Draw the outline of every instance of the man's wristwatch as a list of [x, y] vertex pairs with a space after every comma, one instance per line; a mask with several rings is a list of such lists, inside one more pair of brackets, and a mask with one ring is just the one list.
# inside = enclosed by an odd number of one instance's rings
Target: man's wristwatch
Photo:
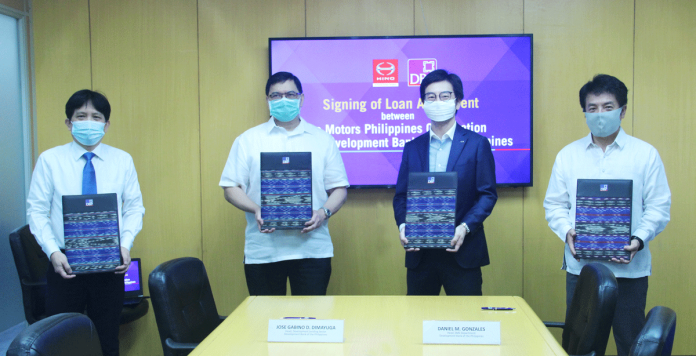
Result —
[[330, 210], [324, 207], [321, 207], [321, 209], [325, 212], [326, 218], [327, 219], [331, 217], [332, 213]]
[[470, 230], [468, 226], [464, 221], [462, 224], [459, 224], [464, 227], [466, 231], [466, 234], [469, 234], [470, 232]]

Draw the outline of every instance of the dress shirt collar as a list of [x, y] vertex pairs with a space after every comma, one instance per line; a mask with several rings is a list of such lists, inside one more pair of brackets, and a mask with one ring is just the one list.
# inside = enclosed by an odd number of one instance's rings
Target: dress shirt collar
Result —
[[[613, 143], [608, 146], [609, 147], [615, 145], [622, 151], [625, 146], [628, 140], [628, 136], [620, 126], [619, 132]], [[590, 133], [583, 139], [585, 148], [588, 149], [595, 145], [592, 138], [592, 134]]]
[[308, 125], [304, 119], [300, 116], [300, 122], [296, 128], [291, 131], [288, 131], [280, 126], [276, 125], [274, 118], [270, 116], [270, 118], [265, 124], [265, 128], [267, 133], [269, 134], [275, 129], [281, 130], [281, 132], [285, 132], [289, 135], [293, 135], [300, 134], [305, 132], [310, 133], [308, 129]]
[[442, 139], [438, 138], [436, 134], [432, 131], [432, 126], [429, 132], [430, 134], [430, 141], [432, 141], [434, 137], [435, 138], [441, 141], [445, 141], [445, 140], [448, 136], [452, 141], [457, 124], [456, 121], [455, 121], [451, 128], [446, 132], [443, 135]]
[[[77, 161], [88, 151], [73, 140], [70, 144], [70, 154], [73, 160]], [[104, 159], [102, 144], [100, 143], [92, 151], [95, 155], [95, 156], [103, 161]]]

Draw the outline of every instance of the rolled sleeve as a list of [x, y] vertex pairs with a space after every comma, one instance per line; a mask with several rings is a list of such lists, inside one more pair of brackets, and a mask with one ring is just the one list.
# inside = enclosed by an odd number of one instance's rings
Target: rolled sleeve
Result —
[[545, 217], [549, 226], [552, 230], [561, 240], [565, 242], [568, 231], [574, 227], [570, 217], [571, 209], [570, 195], [567, 188], [567, 182], [565, 182], [562, 172], [562, 161], [559, 153], [554, 164], [543, 204], [545, 211]]
[[142, 196], [135, 168], [131, 158], [126, 175], [126, 183], [121, 197], [123, 202], [122, 209], [122, 214], [123, 220], [121, 236], [121, 246], [131, 250], [136, 235], [142, 230], [143, 218], [145, 211], [143, 204]]
[[670, 219], [671, 195], [664, 167], [658, 152], [653, 148], [650, 153], [649, 167], [646, 171], [642, 200], [643, 200], [643, 211], [640, 222], [632, 235], [636, 236], [645, 242], [652, 240], [657, 235], [663, 231]]
[[234, 141], [220, 179], [219, 186], [224, 188], [229, 187], [241, 187], [244, 191], [248, 187], [250, 176], [250, 168], [245, 149], [243, 144], [239, 142], [240, 138], [239, 137]]
[[329, 145], [329, 151], [326, 155], [324, 178], [324, 186], [327, 191], [334, 188], [341, 187], [348, 187], [349, 185], [347, 175], [342, 158], [334, 140], [331, 138]]

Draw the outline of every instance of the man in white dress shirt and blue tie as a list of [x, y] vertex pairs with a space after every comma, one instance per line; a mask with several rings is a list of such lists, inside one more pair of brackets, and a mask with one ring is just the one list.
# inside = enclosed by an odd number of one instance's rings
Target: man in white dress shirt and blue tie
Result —
[[[131, 156], [122, 150], [100, 143], [109, 128], [111, 108], [107, 99], [100, 93], [85, 89], [74, 93], [66, 104], [66, 125], [72, 136], [70, 143], [47, 150], [40, 155], [35, 166], [29, 191], [27, 217], [31, 231], [51, 262], [47, 276], [46, 315], [70, 312], [86, 312], [95, 325], [104, 355], [119, 355], [118, 334], [124, 295], [124, 275], [130, 263], [130, 253], [135, 237], [142, 228], [144, 209], [136, 171]], [[62, 195], [100, 194], [116, 192], [119, 213], [121, 254], [124, 262], [115, 273], [109, 272], [74, 275], [64, 253], [65, 246], [64, 239]]]

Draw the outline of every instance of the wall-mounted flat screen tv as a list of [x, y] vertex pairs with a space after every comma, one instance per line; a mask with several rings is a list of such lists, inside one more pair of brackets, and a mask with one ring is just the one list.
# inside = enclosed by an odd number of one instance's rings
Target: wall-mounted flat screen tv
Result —
[[351, 186], [355, 188], [385, 188], [395, 186], [404, 144], [429, 130], [431, 122], [424, 113], [420, 99], [419, 86], [424, 76], [436, 69], [445, 69], [458, 75], [463, 83], [464, 97], [455, 119], [464, 128], [488, 137], [496, 164], [496, 178], [499, 186], [532, 186], [532, 34], [519, 35], [437, 36], [323, 38], [269, 38], [270, 72], [287, 71], [296, 75], [301, 81], [305, 97], [300, 117], [333, 135], [341, 153]]

